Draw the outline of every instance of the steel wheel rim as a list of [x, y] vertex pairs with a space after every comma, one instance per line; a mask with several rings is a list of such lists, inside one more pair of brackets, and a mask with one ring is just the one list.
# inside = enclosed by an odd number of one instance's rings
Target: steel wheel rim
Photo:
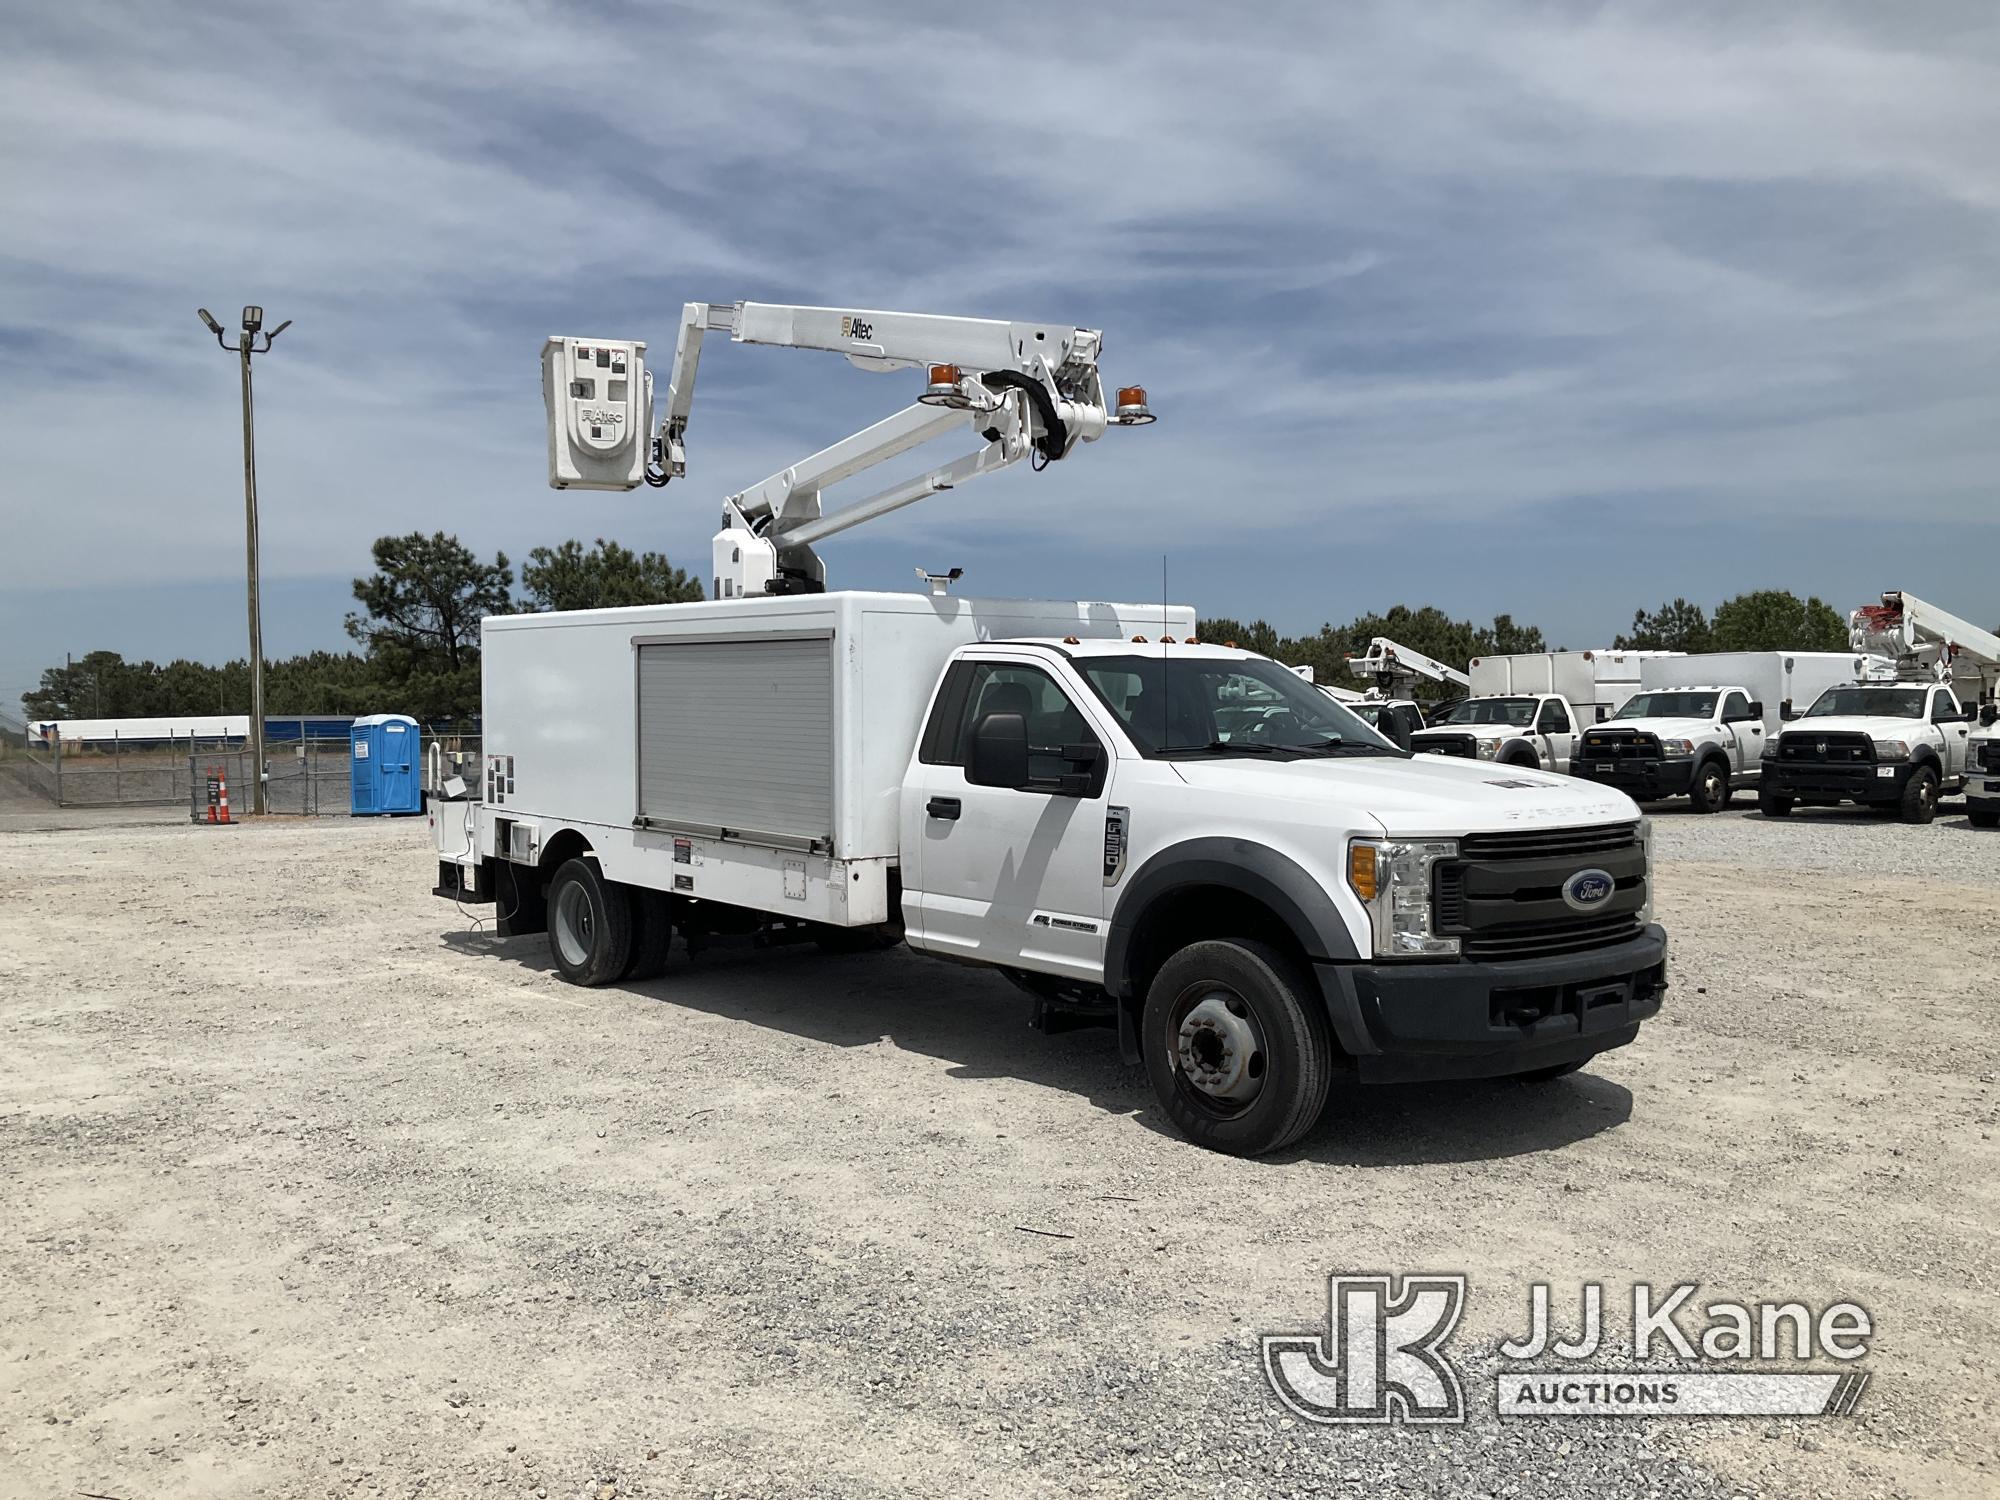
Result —
[[1235, 1118], [1251, 1108], [1261, 1096], [1268, 1074], [1268, 1049], [1254, 1010], [1241, 995], [1225, 986], [1205, 983], [1189, 987], [1174, 1008], [1172, 1030], [1166, 1040], [1178, 1092], [1198, 1109], [1216, 1118]]
[[594, 945], [594, 913], [587, 893], [581, 883], [573, 881], [565, 886], [556, 899], [555, 932], [559, 950], [565, 961], [573, 966], [581, 967], [589, 961]]

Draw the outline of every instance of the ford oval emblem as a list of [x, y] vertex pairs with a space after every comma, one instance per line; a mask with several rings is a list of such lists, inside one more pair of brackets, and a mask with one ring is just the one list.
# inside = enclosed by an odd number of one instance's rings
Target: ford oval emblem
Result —
[[1592, 868], [1576, 872], [1563, 883], [1561, 890], [1563, 900], [1573, 911], [1586, 912], [1595, 911], [1612, 897], [1616, 889], [1616, 884], [1612, 876], [1604, 870]]

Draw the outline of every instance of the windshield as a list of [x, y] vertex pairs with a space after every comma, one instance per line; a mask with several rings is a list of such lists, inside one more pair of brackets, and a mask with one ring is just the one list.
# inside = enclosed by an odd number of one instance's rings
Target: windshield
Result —
[[1856, 686], [1844, 686], [1827, 689], [1807, 711], [1805, 717], [1849, 716], [1921, 719], [1925, 713], [1927, 690], [1922, 688], [1895, 688]]
[[1258, 658], [1240, 660], [1136, 655], [1082, 658], [1078, 663], [1083, 676], [1146, 756], [1186, 753], [1347, 753], [1400, 755], [1404, 753], [1339, 703], [1277, 663]]
[[1532, 723], [1539, 701], [1533, 698], [1477, 698], [1458, 703], [1439, 723], [1458, 725], [1501, 725], [1523, 727]]
[[1669, 718], [1711, 718], [1715, 711], [1717, 693], [1680, 691], [1676, 692], [1653, 692], [1637, 694], [1611, 717], [1618, 719]]

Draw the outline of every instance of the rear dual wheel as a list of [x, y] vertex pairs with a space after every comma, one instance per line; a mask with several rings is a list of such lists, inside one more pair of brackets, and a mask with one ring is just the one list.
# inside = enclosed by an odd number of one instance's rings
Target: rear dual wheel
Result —
[[1197, 1144], [1229, 1155], [1256, 1156], [1282, 1149], [1309, 1131], [1324, 1108], [1335, 1057], [1325, 1013], [1295, 962], [1273, 947], [1253, 941], [1220, 940], [1192, 943], [1165, 961], [1148, 990], [1141, 1023], [1145, 1064], [1156, 1099], [1183, 1134]]
[[548, 935], [551, 955], [562, 977], [574, 984], [595, 987], [628, 979], [651, 979], [664, 971], [672, 936], [671, 900], [662, 893], [605, 880], [593, 859], [576, 857], [559, 867], [548, 892]]

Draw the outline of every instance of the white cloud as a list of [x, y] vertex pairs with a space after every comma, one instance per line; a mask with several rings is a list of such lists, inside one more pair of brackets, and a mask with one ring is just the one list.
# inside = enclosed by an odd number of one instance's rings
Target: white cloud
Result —
[[2000, 447], [1991, 413], [2000, 217], [2000, 42], [1985, 11], [1416, 6], [1173, 7], [1075, 11], [1043, 30], [1007, 13], [860, 6], [840, 13], [721, 2], [659, 11], [546, 3], [358, 3], [305, 9], [70, 6], [19, 19], [0, 67], [0, 187], [10, 215], [0, 254], [0, 423], [12, 457], [2, 491], [16, 576], [57, 584], [225, 574], [240, 542], [232, 369], [193, 322], [195, 304], [256, 299], [298, 323], [259, 372], [266, 545], [273, 570], [350, 574], [378, 532], [444, 526], [487, 548], [599, 532], [660, 544], [699, 567], [719, 496], [897, 405], [902, 392], [808, 358], [729, 350], [705, 362], [692, 480], [655, 497], [558, 498], [545, 490], [535, 350], [543, 333], [572, 330], [668, 339], [681, 300], [745, 296], [1076, 319], [1106, 327], [1108, 372], [1147, 383], [1166, 421], [1110, 440], [1036, 483], [1011, 475], [893, 524], [917, 536], [970, 514], [1003, 531], [1061, 524], [1092, 546], [1130, 527], [1197, 540], [1224, 506], [1253, 526], [1337, 530], [1342, 512], [1393, 504], [1418, 517], [1486, 514], [1588, 496], [1603, 507], [1665, 500], [1690, 514], [1858, 515], [1892, 497], [1945, 521], [1985, 514]]

